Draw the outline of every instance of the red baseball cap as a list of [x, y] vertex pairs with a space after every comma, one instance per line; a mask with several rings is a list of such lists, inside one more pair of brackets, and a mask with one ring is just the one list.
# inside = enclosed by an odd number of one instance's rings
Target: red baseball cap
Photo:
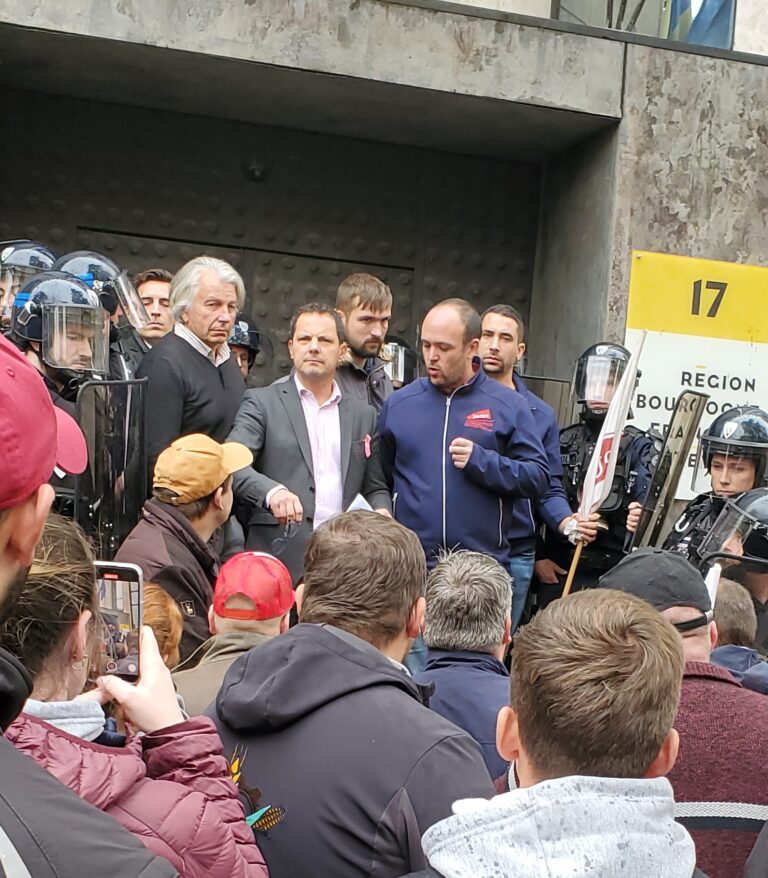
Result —
[[56, 467], [69, 474], [80, 474], [87, 466], [87, 452], [85, 438], [75, 420], [54, 405], [40, 374], [12, 343], [0, 336], [0, 459], [3, 471], [0, 480], [0, 510], [8, 509], [26, 500], [43, 484], [49, 481]]
[[[242, 620], [264, 620], [280, 617], [293, 607], [295, 600], [290, 573], [283, 563], [271, 555], [260, 552], [244, 552], [235, 555], [222, 566], [215, 584], [213, 606], [215, 614], [222, 618]], [[242, 594], [253, 602], [256, 607], [252, 610], [225, 608], [226, 601], [235, 594]]]

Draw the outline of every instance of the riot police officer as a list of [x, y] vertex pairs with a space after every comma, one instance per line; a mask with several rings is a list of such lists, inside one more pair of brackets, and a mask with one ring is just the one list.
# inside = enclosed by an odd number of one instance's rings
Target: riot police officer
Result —
[[21, 288], [13, 303], [10, 329], [12, 338], [42, 375], [54, 403], [74, 416], [74, 404], [80, 383], [94, 376], [105, 376], [107, 369], [108, 345], [107, 316], [96, 294], [80, 278], [58, 271], [41, 272]]
[[10, 324], [13, 301], [23, 285], [38, 273], [51, 269], [55, 261], [55, 255], [41, 243], [25, 239], [0, 243], [0, 330], [5, 331]]
[[248, 386], [250, 387], [249, 374], [261, 349], [262, 336], [251, 319], [245, 313], [239, 312], [237, 316], [228, 342], [229, 347]]
[[387, 335], [382, 350], [382, 358], [384, 362], [384, 370], [390, 379], [394, 389], [399, 389], [415, 380], [418, 375], [418, 358], [416, 353], [404, 339], [394, 335]]
[[623, 433], [611, 492], [608, 498], [591, 520], [581, 520], [576, 516], [584, 480], [606, 413], [630, 359], [628, 350], [619, 344], [601, 343], [588, 348], [577, 361], [574, 389], [581, 410], [578, 422], [563, 429], [560, 434], [565, 499], [557, 492], [550, 492], [539, 504], [539, 514], [545, 525], [543, 540], [538, 543], [535, 570], [540, 606], [559, 596], [572, 556], [577, 535], [585, 541], [573, 588], [593, 587], [601, 575], [623, 558], [628, 535], [627, 524], [635, 525], [651, 481], [653, 471], [661, 446], [661, 437], [628, 425]]
[[148, 323], [149, 319], [140, 298], [128, 276], [112, 259], [97, 252], [83, 250], [69, 253], [59, 258], [54, 265], [54, 269], [74, 275], [86, 283], [97, 295], [110, 320], [109, 329], [109, 360], [108, 377], [113, 380], [129, 380], [133, 378], [144, 355], [149, 348], [139, 334], [139, 330]]
[[728, 410], [717, 417], [700, 439], [700, 461], [711, 478], [711, 491], [699, 495], [688, 504], [665, 540], [663, 548], [683, 554], [694, 564], [699, 564], [701, 544], [716, 522], [728, 499], [768, 484], [768, 414], [756, 406], [743, 406]]

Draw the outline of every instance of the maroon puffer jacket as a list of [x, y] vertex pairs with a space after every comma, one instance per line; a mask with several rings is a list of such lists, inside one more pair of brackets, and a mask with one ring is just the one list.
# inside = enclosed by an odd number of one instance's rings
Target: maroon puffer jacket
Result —
[[89, 803], [107, 813], [142, 841], [152, 852], [168, 859], [184, 878], [268, 878], [268, 870], [254, 840], [253, 831], [247, 826], [235, 784], [230, 780], [219, 737], [210, 718], [197, 717], [140, 738], [131, 737], [124, 748], [106, 747], [77, 738], [23, 712], [5, 733], [8, 740]]

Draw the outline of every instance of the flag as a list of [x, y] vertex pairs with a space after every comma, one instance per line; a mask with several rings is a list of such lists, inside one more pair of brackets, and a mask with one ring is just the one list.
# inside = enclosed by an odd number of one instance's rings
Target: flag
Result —
[[613, 481], [622, 437], [635, 387], [640, 356], [647, 335], [643, 332], [638, 349], [631, 356], [607, 412], [584, 479], [579, 514], [586, 518], [593, 512], [597, 511], [609, 496]]
[[665, 13], [665, 17], [668, 21], [666, 31], [668, 39], [686, 42], [693, 21], [693, 16], [691, 6], [691, 0], [668, 0], [668, 5]]

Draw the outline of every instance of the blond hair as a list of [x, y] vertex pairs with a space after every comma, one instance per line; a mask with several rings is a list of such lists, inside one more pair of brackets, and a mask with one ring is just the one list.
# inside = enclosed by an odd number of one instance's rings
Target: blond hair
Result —
[[179, 663], [180, 657], [179, 649], [183, 631], [183, 618], [180, 610], [175, 600], [161, 587], [148, 581], [144, 586], [143, 609], [143, 623], [151, 628], [155, 635], [160, 653], [167, 667], [172, 669]]
[[391, 309], [393, 301], [392, 293], [388, 285], [378, 278], [370, 274], [362, 272], [356, 272], [346, 278], [338, 287], [336, 301], [336, 309], [340, 310], [347, 316], [357, 307], [369, 308], [374, 311], [379, 312]]
[[740, 583], [722, 577], [719, 582], [714, 609], [714, 620], [716, 624], [718, 635], [718, 646], [729, 645], [752, 647], [757, 631], [757, 621], [756, 612], [751, 598], [748, 592]]
[[512, 656], [511, 703], [517, 712], [521, 742], [537, 774], [543, 779], [577, 775], [641, 778], [659, 752], [674, 722], [678, 707], [684, 663], [680, 637], [672, 625], [646, 602], [627, 594], [600, 589], [576, 593], [549, 605], [516, 635]]
[[424, 552], [415, 534], [394, 520], [372, 512], [355, 511], [336, 516], [314, 531], [307, 545], [304, 566], [304, 594], [300, 616], [300, 622], [330, 624], [356, 635], [380, 649], [393, 640], [405, 629], [413, 604], [425, 593], [426, 565]]

